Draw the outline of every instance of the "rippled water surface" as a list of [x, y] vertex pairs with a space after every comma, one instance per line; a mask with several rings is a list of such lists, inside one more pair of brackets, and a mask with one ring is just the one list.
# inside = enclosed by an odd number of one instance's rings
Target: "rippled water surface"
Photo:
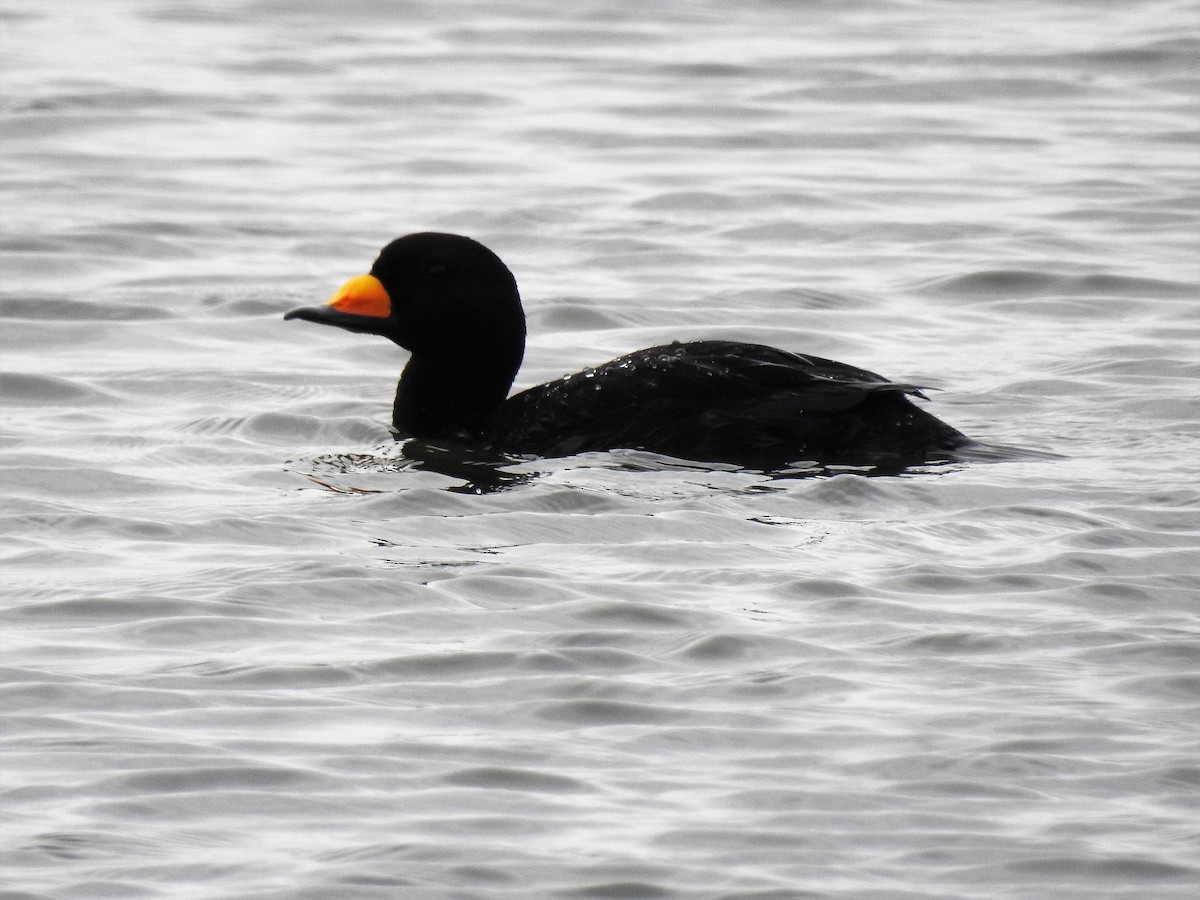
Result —
[[[1200, 206], [1197, 189], [1200, 8], [1191, 2], [625, 2], [32, 2], [0, 1], [3, 596], [0, 605], [0, 898], [102, 898], [1183, 898], [1200, 887]], [[747, 339], [830, 357], [935, 388], [932, 411], [973, 437], [1037, 452], [886, 477], [779, 478], [622, 452], [463, 470], [406, 458], [386, 428], [401, 351], [384, 341], [280, 319], [283, 310], [320, 301], [396, 235], [425, 228], [470, 234], [497, 250], [520, 280], [532, 334], [519, 388], [654, 342], [705, 337]]]

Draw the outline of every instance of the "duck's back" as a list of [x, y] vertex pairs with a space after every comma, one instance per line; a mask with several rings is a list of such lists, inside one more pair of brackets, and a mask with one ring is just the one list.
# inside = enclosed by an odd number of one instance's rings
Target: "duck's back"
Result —
[[963, 435], [912, 404], [905, 395], [919, 393], [915, 386], [890, 382], [873, 373], [830, 360], [795, 354], [761, 345], [724, 341], [705, 341], [652, 347], [514, 395], [503, 403], [493, 418], [488, 441], [500, 452], [554, 456], [622, 448], [640, 449], [682, 458], [775, 469], [800, 460], [828, 464], [905, 466], [942, 458], [968, 441]]

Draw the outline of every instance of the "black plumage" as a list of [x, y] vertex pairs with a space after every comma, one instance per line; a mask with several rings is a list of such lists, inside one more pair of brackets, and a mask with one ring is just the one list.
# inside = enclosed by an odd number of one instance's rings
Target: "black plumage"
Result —
[[399, 433], [420, 438], [448, 440], [508, 454], [554, 456], [622, 448], [645, 450], [680, 458], [774, 470], [796, 463], [884, 467], [891, 469], [952, 458], [954, 450], [971, 443], [965, 436], [913, 404], [908, 396], [921, 396], [919, 389], [846, 364], [756, 344], [727, 341], [677, 343], [644, 349], [506, 398], [524, 351], [525, 323], [515, 280], [499, 258], [476, 241], [453, 235], [422, 233], [397, 239], [383, 249], [370, 273], [384, 292], [366, 315], [356, 313], [351, 282], [324, 307], [296, 310], [286, 315], [385, 336], [412, 352], [397, 389], [392, 422]]

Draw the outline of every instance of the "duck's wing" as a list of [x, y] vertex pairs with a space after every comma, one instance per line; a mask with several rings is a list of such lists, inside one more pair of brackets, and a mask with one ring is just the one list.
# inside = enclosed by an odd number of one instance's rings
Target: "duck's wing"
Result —
[[863, 440], [873, 441], [881, 417], [888, 422], [914, 413], [943, 425], [907, 402], [903, 395], [920, 393], [916, 385], [893, 383], [874, 373], [822, 358], [795, 354], [767, 346], [725, 341], [708, 341], [651, 347], [509, 397], [495, 416], [489, 442], [505, 452], [560, 456], [586, 451], [628, 448], [699, 460], [775, 468], [800, 459], [823, 461], [875, 455], [873, 446], [861, 453]]

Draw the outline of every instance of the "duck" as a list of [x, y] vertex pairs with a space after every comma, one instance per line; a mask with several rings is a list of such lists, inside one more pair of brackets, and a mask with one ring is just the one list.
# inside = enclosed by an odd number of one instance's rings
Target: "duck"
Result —
[[323, 305], [290, 310], [283, 316], [387, 338], [409, 353], [396, 389], [391, 422], [397, 437], [440, 442], [513, 457], [567, 457], [589, 452], [635, 450], [702, 464], [724, 464], [764, 471], [803, 467], [860, 467], [891, 471], [950, 460], [973, 441], [911, 401], [927, 399], [918, 385], [894, 381], [845, 363], [755, 343], [726, 340], [675, 342], [653, 346], [509, 395], [525, 354], [526, 322], [517, 281], [497, 254], [470, 237], [422, 231], [397, 238], [384, 246], [367, 274], [350, 278]]

